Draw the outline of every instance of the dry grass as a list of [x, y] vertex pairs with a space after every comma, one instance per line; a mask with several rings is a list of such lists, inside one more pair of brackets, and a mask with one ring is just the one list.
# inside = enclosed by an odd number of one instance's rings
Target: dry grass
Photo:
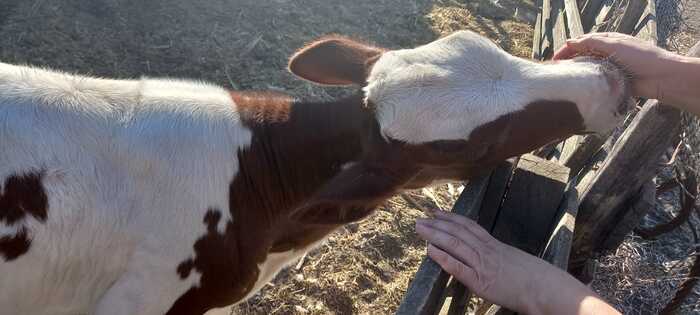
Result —
[[[604, 255], [598, 258], [595, 279], [592, 285], [593, 289], [625, 314], [657, 314], [674, 295], [680, 283], [684, 280], [694, 256], [700, 248], [695, 248], [693, 234], [688, 224], [684, 224], [675, 231], [665, 234], [654, 240], [644, 240], [634, 234], [628, 235], [622, 244], [616, 251]], [[681, 189], [676, 189], [658, 196], [656, 207], [645, 219], [643, 226], [652, 226], [662, 222], [666, 222], [672, 217], [676, 215], [678, 210], [678, 195]], [[696, 288], [694, 296], [684, 303], [681, 309], [682, 314], [694, 314], [700, 311], [700, 305], [696, 299], [700, 290]], [[697, 227], [700, 222], [694, 217], [691, 222]], [[666, 177], [670, 174], [664, 173], [660, 177]]]

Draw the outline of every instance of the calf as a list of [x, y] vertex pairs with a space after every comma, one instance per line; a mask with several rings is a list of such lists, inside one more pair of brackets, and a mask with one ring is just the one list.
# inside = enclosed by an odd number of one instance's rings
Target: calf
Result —
[[459, 32], [418, 48], [390, 51], [338, 36], [323, 38], [309, 44], [290, 58], [289, 71], [304, 79], [324, 85], [355, 85], [363, 88], [352, 96], [325, 102], [302, 101], [280, 93], [231, 91], [200, 82], [151, 79], [127, 80], [98, 79], [0, 63], [0, 307], [4, 314], [200, 314], [243, 301], [272, 279], [280, 269], [318, 244], [339, 226], [365, 218], [380, 203], [403, 189], [419, 188], [440, 180], [462, 180], [495, 166], [498, 162], [575, 133], [603, 131], [612, 127], [629, 105], [623, 73], [606, 61], [587, 59], [540, 64], [510, 56], [488, 40], [471, 32]]

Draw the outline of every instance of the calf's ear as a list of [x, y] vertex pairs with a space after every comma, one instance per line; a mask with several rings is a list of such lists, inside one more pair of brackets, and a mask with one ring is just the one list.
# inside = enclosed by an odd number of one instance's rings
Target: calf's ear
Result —
[[401, 171], [391, 171], [385, 168], [372, 167], [363, 162], [359, 162], [342, 171], [325, 185], [308, 201], [292, 212], [291, 219], [307, 224], [330, 225], [340, 225], [358, 221], [366, 217], [385, 200], [398, 192], [405, 183], [409, 181], [413, 173], [407, 170]]
[[364, 85], [372, 66], [385, 50], [375, 47], [347, 38], [339, 36], [328, 36], [312, 42], [294, 54], [290, 59], [288, 67], [290, 72], [301, 78], [320, 84], [329, 85], [349, 85], [353, 84]]

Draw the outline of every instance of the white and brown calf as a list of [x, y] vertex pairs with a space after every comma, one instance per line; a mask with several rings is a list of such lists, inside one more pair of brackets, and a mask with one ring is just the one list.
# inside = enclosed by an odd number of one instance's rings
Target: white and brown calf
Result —
[[388, 51], [341, 37], [327, 37], [312, 43], [290, 58], [290, 71], [306, 80], [329, 85], [356, 85], [363, 88], [353, 96], [328, 102], [310, 102], [275, 93], [231, 91], [201, 82], [153, 79], [123, 80], [99, 79], [0, 63], [0, 307], [3, 314], [111, 314], [197, 314], [243, 301], [267, 283], [283, 267], [319, 243], [341, 225], [364, 218], [380, 203], [403, 189], [421, 187], [440, 180], [465, 179], [506, 159], [575, 133], [603, 131], [612, 127], [627, 107], [626, 87], [623, 74], [606, 62], [588, 59], [541, 64], [510, 56], [488, 40], [471, 32], [459, 32], [415, 49]]

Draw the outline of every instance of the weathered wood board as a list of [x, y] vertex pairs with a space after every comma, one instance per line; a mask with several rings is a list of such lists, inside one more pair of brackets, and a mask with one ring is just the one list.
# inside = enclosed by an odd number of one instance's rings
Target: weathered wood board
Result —
[[[644, 106], [613, 147], [600, 170], [593, 176], [590, 182], [583, 182], [579, 184], [581, 192], [581, 200], [574, 239], [574, 250], [570, 262], [570, 270], [574, 273], [581, 273], [586, 262], [596, 251], [601, 250], [607, 239], [629, 210], [629, 202], [639, 191], [642, 186], [656, 175], [658, 158], [671, 146], [671, 141], [678, 130], [682, 116], [678, 109], [660, 104], [655, 100], [650, 100]], [[689, 51], [689, 56], [700, 56], [700, 42]]]
[[[590, 31], [592, 27], [595, 23], [595, 21], [597, 14], [601, 9], [602, 3], [607, 1], [602, 0], [587, 0], [581, 10], [581, 19], [584, 32]], [[609, 0], [606, 2], [611, 2]]]
[[620, 18], [614, 25], [612, 30], [616, 32], [628, 34], [633, 34], [636, 26], [640, 20], [644, 11], [647, 9], [648, 0], [626, 0], [626, 5], [624, 9], [624, 12]]
[[[518, 158], [514, 158], [503, 162], [492, 172], [487, 189], [482, 202], [477, 221], [477, 223], [483, 227], [488, 231], [492, 230], [496, 220], [499, 208], [500, 208], [518, 162]], [[469, 293], [463, 285], [455, 281], [453, 288], [453, 293], [448, 310], [448, 315], [459, 314], [463, 314], [469, 297]], [[493, 211], [488, 210], [493, 208]]]
[[570, 182], [559, 209], [559, 213], [555, 221], [556, 223], [549, 239], [542, 253], [541, 258], [564, 270], [568, 270], [568, 264], [578, 210], [578, 192], [575, 186]]
[[[406, 294], [396, 314], [401, 315], [417, 314], [424, 315], [432, 314], [443, 296], [443, 292], [450, 276], [434, 261], [430, 258], [426, 256], [423, 260], [418, 270], [410, 284]], [[491, 174], [474, 179], [470, 182], [460, 196], [452, 210], [453, 212], [461, 214], [473, 219], [477, 218], [483, 197], [486, 191]]]
[[[503, 203], [498, 211], [497, 219], [492, 231], [493, 236], [503, 242], [534, 255], [538, 255], [549, 241], [553, 223], [558, 221], [561, 211], [562, 199], [567, 206], [571, 206], [568, 200], [563, 198], [569, 177], [569, 169], [561, 164], [528, 154], [521, 156], [515, 169]], [[490, 307], [487, 314], [506, 315], [515, 313], [499, 306], [495, 305]], [[488, 211], [491, 209], [482, 209]]]
[[505, 194], [514, 171], [518, 163], [518, 159], [514, 159], [503, 162], [498, 168], [495, 168], [482, 204], [482, 211], [479, 213], [477, 222], [480, 226], [484, 227], [487, 231], [492, 232], [494, 226]]
[[558, 211], [567, 183], [569, 175], [569, 169], [559, 164], [531, 155], [525, 155], [520, 158], [504, 201], [499, 211], [497, 220], [492, 231], [494, 237], [508, 244], [532, 254], [537, 255], [548, 239], [551, 226]]

